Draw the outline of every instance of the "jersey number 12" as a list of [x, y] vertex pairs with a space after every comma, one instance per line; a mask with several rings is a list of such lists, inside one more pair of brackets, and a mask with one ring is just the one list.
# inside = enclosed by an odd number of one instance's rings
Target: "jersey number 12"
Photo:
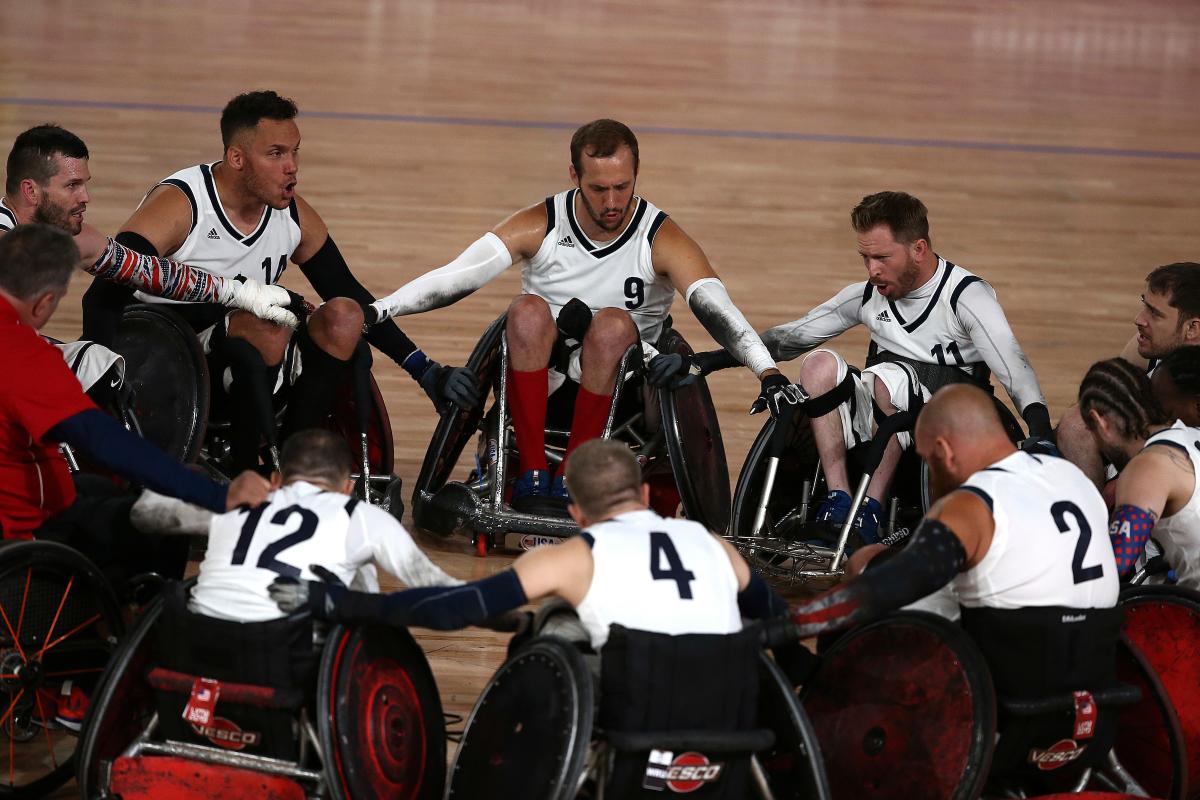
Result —
[[[302, 571], [293, 565], [282, 562], [276, 558], [281, 552], [313, 537], [318, 526], [318, 516], [312, 511], [297, 505], [292, 505], [277, 512], [270, 520], [271, 524], [282, 527], [297, 513], [300, 517], [300, 523], [295, 530], [275, 540], [262, 550], [256, 564], [258, 568], [266, 569], [282, 576], [299, 577]], [[232, 555], [231, 564], [236, 566], [244, 563], [247, 557], [248, 550], [266, 506], [262, 505], [251, 511], [243, 526]]]

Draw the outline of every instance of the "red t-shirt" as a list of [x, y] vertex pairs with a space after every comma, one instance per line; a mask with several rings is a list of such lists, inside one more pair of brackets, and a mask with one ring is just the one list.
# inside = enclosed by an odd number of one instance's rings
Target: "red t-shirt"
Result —
[[47, 431], [64, 420], [82, 411], [96, 408], [66, 364], [58, 349], [41, 338], [36, 330], [22, 323], [12, 305], [0, 296], [0, 469], [0, 522], [5, 538], [28, 538], [46, 519], [71, 504], [75, 498], [75, 491], [66, 462], [55, 442], [43, 441]]

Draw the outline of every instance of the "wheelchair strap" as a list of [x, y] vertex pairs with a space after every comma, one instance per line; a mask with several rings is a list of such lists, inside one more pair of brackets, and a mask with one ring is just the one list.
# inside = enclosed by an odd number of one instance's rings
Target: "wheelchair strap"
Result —
[[857, 371], [852, 370], [847, 372], [844, 379], [828, 392], [809, 398], [802, 406], [805, 413], [810, 419], [822, 417], [854, 398], [854, 389], [858, 376]]
[[869, 348], [866, 364], [867, 368], [882, 363], [895, 363], [908, 365], [915, 373], [919, 381], [932, 393], [946, 385], [968, 382], [974, 384], [992, 394], [994, 390], [991, 384], [991, 373], [987, 365], [981, 362], [955, 366], [927, 363], [879, 349], [873, 341]]

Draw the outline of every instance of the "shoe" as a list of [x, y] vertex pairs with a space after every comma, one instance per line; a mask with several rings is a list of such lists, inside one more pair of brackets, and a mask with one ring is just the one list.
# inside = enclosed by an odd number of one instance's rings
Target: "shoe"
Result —
[[551, 484], [550, 474], [547, 470], [531, 469], [525, 471], [517, 480], [514, 485], [511, 497], [511, 505], [516, 510], [524, 512], [531, 512], [537, 507], [543, 505], [550, 492]]
[[846, 491], [840, 490], [832, 490], [828, 495], [819, 508], [813, 521], [838, 526], [842, 525], [849, 515], [852, 499]]
[[89, 698], [79, 686], [70, 681], [65, 681], [59, 696], [55, 721], [64, 728], [77, 734], [81, 729], [89, 704]]
[[874, 544], [879, 542], [878, 532], [883, 512], [882, 504], [874, 498], [866, 497], [855, 520], [854, 527], [858, 532], [864, 544]]
[[565, 477], [562, 475], [558, 475], [552, 481], [549, 492], [549, 497], [561, 501], [565, 505], [570, 503], [570, 498], [568, 490], [565, 483]]

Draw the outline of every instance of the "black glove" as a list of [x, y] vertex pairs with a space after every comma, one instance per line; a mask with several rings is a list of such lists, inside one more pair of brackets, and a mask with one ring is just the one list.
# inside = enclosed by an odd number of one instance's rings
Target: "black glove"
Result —
[[422, 388], [440, 412], [447, 402], [464, 409], [475, 407], [481, 401], [477, 378], [469, 368], [444, 365], [431, 361], [419, 382]]
[[364, 317], [364, 335], [369, 329], [380, 321], [378, 309], [372, 304], [361, 304]]
[[559, 332], [566, 337], [577, 341], [582, 342], [592, 321], [593, 313], [590, 307], [585, 303], [577, 298], [572, 298], [559, 312], [556, 322]]
[[699, 368], [694, 366], [693, 358], [677, 353], [655, 355], [650, 361], [647, 368], [646, 380], [652, 386], [670, 389], [674, 389], [695, 383], [701, 375]]
[[1048, 439], [1053, 432], [1048, 409], [1043, 403], [1036, 402], [1030, 404], [1022, 410], [1021, 414], [1031, 438]]
[[1052, 439], [1042, 436], [1029, 436], [1023, 440], [1018, 444], [1018, 448], [1023, 451], [1035, 455], [1044, 455], [1056, 457], [1062, 457], [1061, 453], [1058, 449], [1056, 444]]
[[783, 374], [775, 374], [762, 379], [760, 394], [752, 406], [749, 413], [753, 415], [769, 409], [772, 417], [778, 417], [782, 407], [789, 405], [799, 405], [807, 401], [808, 396], [800, 385], [791, 383]]

